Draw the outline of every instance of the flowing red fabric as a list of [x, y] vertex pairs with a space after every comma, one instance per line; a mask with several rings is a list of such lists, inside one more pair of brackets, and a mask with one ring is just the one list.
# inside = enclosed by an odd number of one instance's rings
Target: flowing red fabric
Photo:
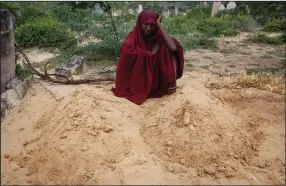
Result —
[[[140, 105], [148, 98], [157, 98], [166, 94], [169, 88], [173, 83], [175, 79], [179, 79], [182, 75], [184, 66], [183, 50], [179, 42], [173, 37], [177, 47], [177, 51], [172, 53], [168, 48], [159, 29], [156, 27], [152, 35], [147, 39], [143, 37], [143, 33], [141, 27], [143, 21], [149, 18], [155, 18], [156, 21], [159, 15], [151, 10], [144, 10], [139, 14], [135, 28], [129, 33], [120, 50], [120, 56], [117, 67], [115, 84], [115, 88], [112, 88], [114, 95], [125, 98], [136, 104]], [[172, 57], [175, 57], [177, 62], [177, 78], [175, 74], [172, 61]], [[152, 55], [152, 49], [155, 44], [160, 44], [160, 47], [155, 55]]]

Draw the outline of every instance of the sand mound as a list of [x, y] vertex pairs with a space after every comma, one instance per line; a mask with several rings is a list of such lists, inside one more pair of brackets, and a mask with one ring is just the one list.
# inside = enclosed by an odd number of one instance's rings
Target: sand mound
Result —
[[[12, 112], [15, 117], [9, 116], [5, 122], [2, 131], [4, 141], [11, 140], [11, 145], [4, 144], [2, 155], [2, 172], [6, 172], [5, 176], [1, 175], [6, 184], [20, 183], [39, 184], [154, 184], [207, 184], [211, 183], [236, 184], [280, 184], [284, 182], [285, 176], [285, 143], [283, 143], [285, 109], [283, 103], [283, 96], [262, 90], [253, 90], [252, 97], [242, 92], [243, 97], [225, 89], [215, 90], [210, 90], [205, 87], [202, 80], [190, 81], [189, 77], [184, 76], [179, 82], [180, 87], [175, 94], [166, 96], [159, 99], [148, 99], [143, 105], [138, 106], [124, 99], [113, 96], [110, 91], [111, 87], [83, 85], [60, 101], [47, 103], [40, 102], [42, 96], [48, 97], [41, 92], [32, 97], [28, 94], [18, 112]], [[17, 143], [22, 145], [18, 153], [12, 145]], [[18, 139], [11, 138], [10, 134], [18, 132]], [[25, 122], [20, 131], [18, 127], [21, 121]], [[34, 111], [32, 105], [36, 105]]]
[[[87, 89], [76, 90], [71, 96], [66, 97], [52, 112], [45, 115], [34, 125], [34, 130], [42, 130], [39, 136], [32, 140], [24, 142], [27, 155], [18, 156], [20, 167], [27, 167], [28, 171], [26, 175], [30, 177], [29, 182], [35, 184], [53, 184], [56, 179], [58, 184], [84, 184], [89, 181], [96, 182], [96, 180], [92, 180], [94, 176], [93, 173], [98, 169], [112, 168], [113, 165], [122, 161], [123, 157], [129, 153], [130, 147], [122, 132], [115, 129], [117, 123], [110, 123], [110, 119], [106, 113], [105, 109], [101, 110], [99, 102], [95, 100], [96, 95], [93, 95], [92, 91]], [[121, 112], [118, 109], [118, 114]]]
[[159, 157], [166, 161], [196, 168], [197, 168], [201, 175], [205, 173], [213, 175], [218, 171], [224, 173], [226, 177], [235, 176], [235, 173], [239, 166], [244, 165], [254, 159], [258, 154], [257, 150], [261, 139], [264, 135], [255, 129], [256, 125], [249, 120], [244, 120], [232, 113], [230, 108], [225, 107], [221, 104], [217, 104], [216, 100], [209, 101], [207, 104], [203, 103], [195, 103], [192, 101], [196, 97], [187, 96], [188, 92], [184, 91], [186, 94], [181, 95], [188, 98], [180, 103], [175, 100], [176, 104], [182, 104], [179, 108], [172, 110], [167, 114], [163, 111], [164, 108], [158, 110], [150, 119], [157, 122], [149, 122], [144, 124], [142, 128], [141, 133], [145, 140], [154, 150]]

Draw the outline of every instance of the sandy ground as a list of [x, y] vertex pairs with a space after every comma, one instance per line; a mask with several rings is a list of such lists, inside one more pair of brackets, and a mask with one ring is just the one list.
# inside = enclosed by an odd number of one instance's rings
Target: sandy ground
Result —
[[[267, 51], [276, 51], [280, 48], [253, 46], [247, 51], [252, 55], [232, 54], [202, 50], [186, 52], [186, 71], [178, 83], [179, 88], [175, 94], [165, 96], [159, 99], [149, 99], [141, 106], [136, 105], [124, 99], [113, 96], [110, 88], [114, 85], [87, 85], [71, 86], [50, 84], [36, 79], [36, 83], [29, 91], [19, 107], [12, 109], [7, 117], [1, 125], [1, 184], [143, 184], [259, 184], [263, 185], [268, 184], [285, 184], [285, 96], [261, 90], [249, 89], [245, 92], [239, 92], [244, 96], [239, 96], [225, 89], [214, 91], [209, 90], [204, 85], [208, 78], [215, 78], [205, 69], [200, 66], [228, 63], [237, 65], [241, 63], [247, 65], [257, 62], [262, 66], [270, 63], [274, 66], [280, 64], [282, 58], [274, 54], [269, 62], [264, 64], [262, 58]], [[218, 72], [225, 72], [228, 66], [219, 65]], [[232, 71], [238, 71], [242, 69], [232, 66]], [[255, 47], [263, 49], [257, 51]]]
[[246, 69], [259, 68], [280, 68], [285, 66], [285, 45], [277, 46], [272, 46], [260, 44], [252, 44], [244, 43], [243, 40], [250, 34], [243, 33], [238, 36], [224, 39], [223, 49], [221, 52], [201, 49], [185, 52], [185, 69], [188, 71], [197, 71], [202, 72], [209, 73], [209, 70], [213, 72], [222, 73], [238, 73]]
[[[24, 51], [27, 56], [31, 61], [31, 63], [39, 63], [47, 60], [52, 58], [56, 56], [57, 54], [42, 50], [35, 48], [30, 48], [32, 49], [28, 49], [24, 50]], [[25, 60], [23, 59], [25, 58], [21, 55], [18, 60], [21, 61]]]

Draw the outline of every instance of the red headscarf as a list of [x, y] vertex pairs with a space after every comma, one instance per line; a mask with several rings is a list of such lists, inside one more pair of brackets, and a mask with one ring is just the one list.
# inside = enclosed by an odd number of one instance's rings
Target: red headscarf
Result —
[[[121, 52], [117, 68], [115, 86], [112, 90], [115, 95], [119, 97], [124, 97], [137, 104], [141, 104], [149, 97], [160, 97], [167, 93], [169, 85], [182, 76], [184, 64], [183, 53], [183, 49], [177, 40], [173, 38], [177, 46], [177, 50], [174, 54], [170, 52], [165, 42], [159, 29], [156, 27], [151, 36], [147, 38], [143, 38], [143, 32], [141, 26], [144, 21], [153, 21], [158, 19], [158, 14], [151, 10], [144, 10], [139, 14], [135, 28], [129, 33], [121, 48]], [[177, 61], [177, 78], [175, 75], [172, 60], [174, 56]], [[157, 55], [152, 55], [152, 49], [155, 44], [160, 44], [160, 47], [156, 54]]]
[[152, 50], [152, 48], [155, 44], [159, 44], [163, 38], [161, 37], [161, 33], [157, 27], [156, 27], [151, 36], [147, 40], [143, 38], [143, 31], [141, 27], [141, 25], [145, 22], [147, 22], [153, 19], [155, 21], [154, 25], [155, 24], [158, 18], [158, 14], [152, 10], [144, 10], [139, 14], [136, 25], [132, 32], [130, 34], [133, 32], [134, 32], [136, 42], [135, 44], [147, 50]]

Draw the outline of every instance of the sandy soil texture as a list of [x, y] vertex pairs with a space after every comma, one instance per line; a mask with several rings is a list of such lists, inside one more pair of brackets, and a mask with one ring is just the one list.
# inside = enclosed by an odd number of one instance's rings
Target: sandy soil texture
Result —
[[[2, 124], [1, 179], [3, 184], [136, 184], [208, 184], [212, 183], [223, 184], [283, 184], [285, 180], [285, 107], [283, 97], [266, 91], [252, 90], [252, 98], [244, 98], [222, 90], [213, 92], [204, 87], [202, 75], [197, 73], [187, 74], [178, 82], [180, 87], [175, 94], [158, 99], [151, 99], [141, 106], [135, 105], [124, 99], [114, 97], [110, 91], [111, 85], [83, 85], [66, 88], [62, 85], [52, 85], [42, 82], [36, 83], [24, 99], [20, 107], [12, 110], [7, 118]], [[54, 93], [54, 98], [46, 89]]]
[[[1, 125], [1, 184], [90, 184], [225, 184], [256, 184], [285, 185], [285, 95], [252, 88], [241, 90], [235, 90], [223, 89], [211, 90], [205, 86], [206, 82], [216, 78], [207, 71], [205, 65], [209, 65], [212, 71], [223, 72], [230, 68], [229, 73], [243, 70], [243, 65], [272, 66], [281, 65], [280, 48], [270, 48], [253, 45], [248, 54], [240, 52], [233, 54], [202, 50], [186, 52], [186, 71], [178, 83], [179, 88], [175, 94], [156, 99], [149, 99], [141, 106], [136, 105], [123, 98], [114, 97], [110, 89], [113, 85], [86, 85], [72, 86], [51, 84], [38, 79], [22, 101], [21, 105], [12, 109], [7, 117]], [[246, 48], [242, 45], [235, 44], [240, 49]], [[267, 51], [271, 58], [263, 57]]]

